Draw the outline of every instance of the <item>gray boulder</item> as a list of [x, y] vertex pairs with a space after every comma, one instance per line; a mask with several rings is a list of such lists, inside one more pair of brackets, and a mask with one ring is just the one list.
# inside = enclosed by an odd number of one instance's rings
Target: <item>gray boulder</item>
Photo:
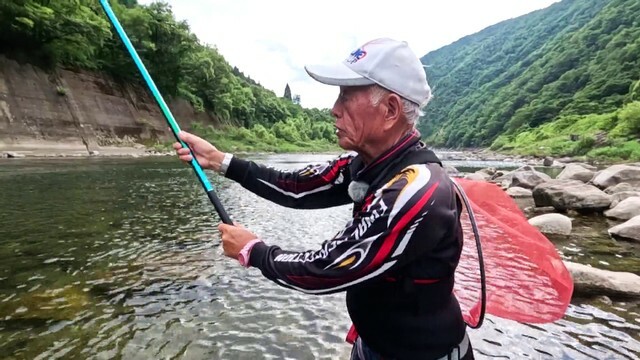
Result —
[[533, 189], [533, 196], [536, 206], [552, 206], [558, 211], [575, 210], [581, 212], [596, 212], [608, 209], [611, 203], [611, 196], [592, 185], [588, 185], [576, 180], [556, 180], [541, 184]]
[[495, 175], [497, 171], [498, 170], [494, 167], [487, 167], [489, 168], [484, 168], [480, 170], [476, 171], [478, 172], [485, 173], [491, 176]]
[[627, 183], [622, 182], [624, 183], [619, 183], [615, 185], [608, 187], [604, 190], [606, 194], [611, 194], [611, 195], [616, 193], [634, 191], [634, 187]]
[[506, 190], [506, 192], [510, 197], [515, 198], [528, 198], [532, 197], [532, 190], [523, 188], [521, 187], [511, 187]]
[[611, 203], [611, 196], [605, 193], [596, 187], [591, 185], [584, 184], [569, 187], [564, 190], [558, 198], [552, 200], [552, 206], [561, 211], [570, 210], [575, 210], [581, 212], [597, 212], [605, 210], [609, 208]]
[[595, 172], [597, 171], [597, 167], [586, 163], [575, 163], [573, 164], [578, 165], [588, 170]]
[[570, 218], [564, 215], [555, 213], [548, 213], [550, 214], [545, 214], [534, 217], [528, 220], [529, 223], [540, 230], [540, 232], [546, 235], [570, 235], [572, 228], [572, 223]]
[[565, 261], [564, 263], [573, 278], [574, 284], [574, 295], [581, 296], [589, 296], [604, 295], [616, 298], [640, 298], [640, 276], [627, 272], [617, 272], [600, 269], [581, 264]]
[[551, 206], [539, 207], [534, 206], [524, 207], [523, 211], [527, 217], [531, 217], [543, 214], [552, 213], [553, 213], [557, 210]]
[[478, 172], [467, 174], [463, 177], [466, 179], [480, 181], [488, 181], [491, 177], [489, 174], [479, 171]]
[[492, 180], [496, 182], [500, 182], [504, 183], [504, 187], [506, 188], [511, 181], [512, 178], [514, 173], [521, 171], [535, 171], [534, 167], [529, 165], [525, 165], [513, 171], [511, 171], [505, 172], [501, 170], [497, 170], [492, 176]]
[[602, 189], [624, 182], [629, 184], [634, 187], [640, 187], [640, 167], [623, 164], [610, 166], [606, 169], [601, 171], [595, 175], [591, 182], [595, 185]]
[[519, 187], [528, 189], [532, 189], [536, 186], [547, 181], [551, 180], [550, 176], [544, 173], [533, 170], [528, 170], [524, 171], [517, 171], [512, 174], [511, 180], [507, 187]]
[[611, 195], [611, 198], [612, 202], [610, 206], [612, 209], [616, 206], [622, 201], [628, 198], [633, 197], [640, 196], [640, 192], [634, 191], [626, 191], [622, 192], [618, 192]]
[[532, 196], [533, 196], [536, 207], [547, 207], [552, 206], [552, 198], [557, 197], [562, 192], [564, 188], [571, 186], [578, 185], [582, 185], [583, 183], [579, 181], [575, 180], [557, 180], [556, 179], [537, 185], [532, 191]]
[[636, 216], [640, 215], [640, 197], [634, 196], [623, 200], [614, 207], [609, 210], [605, 211], [604, 214], [607, 217], [622, 220], [628, 220]]
[[610, 236], [624, 239], [633, 240], [640, 242], [640, 215], [639, 215], [632, 218], [621, 224], [615, 226], [609, 229], [608, 232]]
[[594, 172], [583, 167], [583, 166], [576, 164], [567, 164], [560, 174], [555, 178], [562, 180], [577, 180], [586, 183], [590, 181], [594, 176]]

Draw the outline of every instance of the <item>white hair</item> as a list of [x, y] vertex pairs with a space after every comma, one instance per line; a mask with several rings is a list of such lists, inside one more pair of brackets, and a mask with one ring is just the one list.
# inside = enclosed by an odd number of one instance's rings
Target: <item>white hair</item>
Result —
[[[422, 106], [415, 103], [400, 96], [402, 102], [403, 110], [407, 123], [414, 126], [416, 125], [420, 117], [420, 116], [424, 115], [423, 109], [429, 101], [427, 100]], [[374, 85], [370, 91], [370, 97], [372, 105], [377, 106], [385, 95], [391, 94], [392, 92], [378, 85]]]

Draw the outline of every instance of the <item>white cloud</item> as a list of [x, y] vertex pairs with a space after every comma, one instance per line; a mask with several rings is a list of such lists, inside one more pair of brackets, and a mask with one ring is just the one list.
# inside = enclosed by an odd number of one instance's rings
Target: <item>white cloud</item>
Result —
[[[304, 71], [305, 64], [341, 61], [358, 45], [377, 37], [389, 37], [407, 41], [419, 57], [470, 34], [506, 19], [513, 18], [550, 5], [559, 0], [451, 0], [438, 2], [409, 0], [382, 1], [378, 0], [333, 0], [311, 1], [275, 0], [164, 0], [172, 6], [173, 12], [178, 20], [186, 20], [201, 41], [216, 46], [228, 62], [278, 95], [282, 95], [286, 84], [290, 85], [293, 94], [299, 94], [304, 107], [331, 107], [337, 94], [336, 88], [315, 82]], [[154, 0], [138, 0], [142, 4], [149, 4]]]

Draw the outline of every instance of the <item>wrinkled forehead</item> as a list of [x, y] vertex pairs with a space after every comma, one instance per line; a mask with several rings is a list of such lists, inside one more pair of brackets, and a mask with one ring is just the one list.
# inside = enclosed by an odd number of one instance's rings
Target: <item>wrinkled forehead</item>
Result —
[[339, 87], [341, 95], [342, 94], [356, 94], [360, 93], [367, 94], [376, 86], [374, 85], [366, 85], [362, 86], [341, 86]]

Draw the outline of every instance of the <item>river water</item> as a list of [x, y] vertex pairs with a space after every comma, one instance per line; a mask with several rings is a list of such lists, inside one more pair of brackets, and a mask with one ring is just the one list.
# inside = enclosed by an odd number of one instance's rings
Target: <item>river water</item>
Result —
[[[350, 348], [343, 340], [349, 326], [343, 295], [311, 296], [279, 287], [263, 278], [256, 269], [245, 270], [221, 254], [217, 229], [218, 219], [190, 168], [171, 157], [134, 159], [25, 159], [0, 161], [0, 358], [13, 359], [160, 359], [347, 359]], [[477, 359], [638, 359], [640, 355], [640, 307], [634, 303], [575, 300], [564, 318], [552, 324], [532, 326], [489, 316], [481, 329], [469, 330]], [[228, 180], [208, 174], [230, 216], [260, 236], [293, 251], [316, 248], [320, 242], [334, 235], [349, 218], [350, 206], [319, 210], [292, 210], [266, 202]], [[576, 219], [573, 236], [556, 243], [565, 258], [614, 270], [640, 272], [637, 246], [613, 241], [606, 236], [607, 220], [599, 218]], [[255, 157], [260, 161], [279, 168], [295, 168], [308, 162], [326, 160], [326, 155], [276, 155]], [[455, 167], [518, 166], [514, 163], [451, 163]]]

